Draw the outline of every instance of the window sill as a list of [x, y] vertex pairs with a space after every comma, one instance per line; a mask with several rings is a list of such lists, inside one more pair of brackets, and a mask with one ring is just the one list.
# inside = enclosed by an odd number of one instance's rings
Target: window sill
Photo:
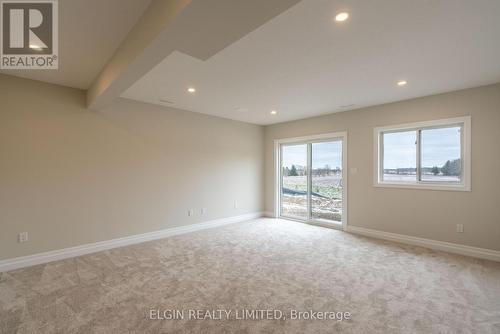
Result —
[[427, 190], [450, 191], [471, 191], [471, 187], [463, 184], [440, 184], [418, 183], [398, 183], [382, 182], [374, 183], [374, 187], [389, 188], [415, 189]]

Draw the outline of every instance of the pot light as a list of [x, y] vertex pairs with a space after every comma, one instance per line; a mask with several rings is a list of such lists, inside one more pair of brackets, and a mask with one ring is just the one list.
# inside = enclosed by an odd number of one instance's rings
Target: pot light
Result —
[[270, 113], [272, 115], [276, 115], [277, 113], [277, 111], [275, 110], [271, 110]]
[[346, 21], [349, 17], [349, 13], [345, 12], [340, 12], [342, 13], [338, 13], [335, 17], [335, 20], [338, 22], [342, 22]]
[[195, 93], [196, 91], [196, 89], [192, 87], [190, 87], [186, 90], [190, 93]]
[[32, 44], [31, 43], [29, 47], [32, 49], [37, 50], [39, 51], [43, 49], [40, 47], [40, 46]]
[[401, 80], [397, 82], [398, 87], [399, 86], [403, 86], [407, 85], [407, 81], [405, 80]]

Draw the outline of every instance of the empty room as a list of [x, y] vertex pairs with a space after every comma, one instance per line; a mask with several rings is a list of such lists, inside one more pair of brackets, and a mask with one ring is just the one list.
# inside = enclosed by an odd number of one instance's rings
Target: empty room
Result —
[[401, 333], [500, 334], [500, 0], [0, 0], [0, 334], [247, 333]]

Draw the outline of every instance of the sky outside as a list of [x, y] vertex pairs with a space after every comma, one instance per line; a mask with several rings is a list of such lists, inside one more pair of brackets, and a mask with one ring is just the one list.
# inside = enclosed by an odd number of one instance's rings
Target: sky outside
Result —
[[[460, 159], [460, 127], [422, 130], [421, 138], [422, 142], [422, 167], [431, 167], [436, 166], [441, 167], [449, 160]], [[384, 169], [407, 168], [416, 168], [416, 131], [403, 132], [389, 133], [384, 134]]]
[[[313, 155], [312, 165], [313, 169], [322, 168], [328, 165], [333, 169], [337, 167], [342, 168], [342, 141], [334, 141], [332, 142], [324, 142], [312, 144], [312, 157]], [[307, 166], [307, 145], [303, 144], [301, 145], [283, 146], [283, 166], [289, 168], [293, 165], [300, 166]]]
[[[447, 160], [460, 159], [460, 127], [447, 128], [422, 130], [421, 141], [422, 139], [422, 167], [443, 166]], [[409, 131], [384, 134], [384, 168], [388, 169], [403, 168], [416, 168], [416, 131]], [[332, 142], [324, 142], [312, 144], [313, 156], [313, 169], [322, 168], [328, 165], [333, 169], [337, 167], [342, 167], [342, 141], [334, 141]], [[283, 146], [283, 166], [289, 168], [293, 165], [300, 166], [307, 166], [307, 144], [291, 145]]]

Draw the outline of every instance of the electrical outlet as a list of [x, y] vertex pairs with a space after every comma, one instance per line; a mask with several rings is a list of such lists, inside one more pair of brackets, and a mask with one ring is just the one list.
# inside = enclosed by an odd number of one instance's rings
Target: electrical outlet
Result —
[[459, 233], [463, 233], [464, 231], [464, 229], [463, 224], [457, 224], [456, 227], [456, 232]]
[[194, 214], [194, 210], [193, 209], [189, 209], [188, 212], [188, 216], [193, 216]]
[[18, 242], [23, 243], [23, 242], [27, 242], [28, 240], [28, 232], [21, 232], [20, 234], [19, 232], [18, 238]]
[[236, 199], [234, 202], [234, 209], [237, 209], [238, 207], [238, 202]]
[[206, 214], [207, 208], [202, 208], [200, 212], [201, 212], [201, 216], [202, 215]]

